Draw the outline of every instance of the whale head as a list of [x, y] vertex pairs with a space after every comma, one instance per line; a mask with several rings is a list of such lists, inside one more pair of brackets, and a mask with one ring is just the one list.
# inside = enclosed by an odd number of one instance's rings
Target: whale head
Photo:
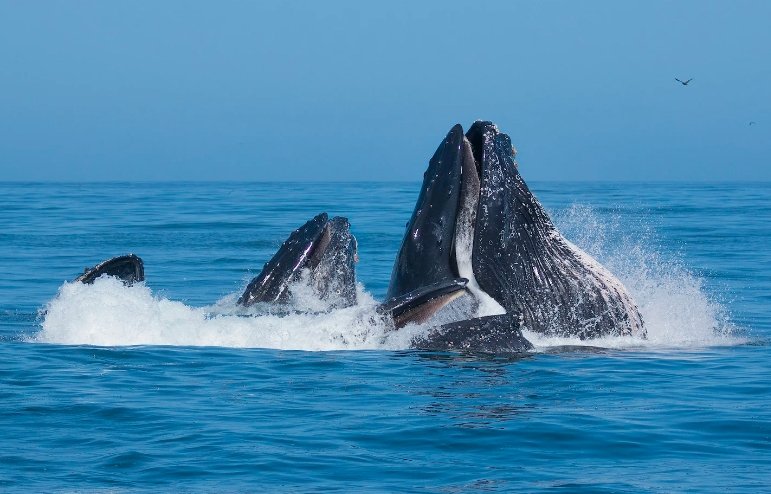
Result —
[[287, 303], [290, 298], [292, 284], [298, 282], [304, 271], [310, 275], [308, 281], [315, 293], [320, 299], [329, 301], [331, 308], [347, 307], [356, 304], [355, 264], [358, 259], [356, 238], [351, 234], [349, 221], [342, 217], [329, 218], [327, 213], [321, 213], [291, 233], [276, 253], [264, 266], [262, 270], [248, 285], [236, 303], [246, 307], [259, 303]]
[[[521, 177], [510, 138], [489, 121], [476, 121], [464, 135], [461, 125], [455, 125], [446, 136], [429, 163], [419, 197], [394, 264], [386, 305], [395, 305], [399, 311], [419, 313], [423, 322], [431, 315], [414, 307], [432, 301], [431, 311], [436, 311], [454, 299], [446, 295], [448, 286], [481, 302], [488, 300], [493, 302], [482, 304], [493, 312], [470, 314], [466, 316], [517, 315], [525, 328], [540, 333], [590, 338], [607, 335], [645, 335], [643, 322], [635, 303], [622, 283], [598, 262], [568, 241], [558, 232], [546, 211]], [[425, 287], [439, 287], [436, 298], [432, 298]], [[421, 297], [410, 297], [416, 291], [421, 293]]]

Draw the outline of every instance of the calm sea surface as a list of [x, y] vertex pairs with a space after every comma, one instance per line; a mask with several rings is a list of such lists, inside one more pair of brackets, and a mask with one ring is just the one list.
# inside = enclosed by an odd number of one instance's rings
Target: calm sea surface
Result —
[[[612, 339], [596, 342], [534, 338], [538, 351], [520, 359], [412, 351], [367, 321], [372, 305], [385, 294], [394, 257], [418, 193], [419, 183], [341, 183], [0, 184], [0, 491], [69, 492], [183, 491], [508, 492], [769, 492], [771, 482], [771, 184], [627, 184], [550, 182], [530, 184], [566, 236], [612, 269], [634, 294], [648, 326], [648, 340]], [[235, 297], [291, 231], [320, 211], [347, 216], [359, 241], [358, 278], [362, 285], [362, 305], [329, 314], [243, 317], [227, 313]], [[64, 284], [91, 264], [131, 251], [145, 259], [146, 284], [127, 288], [106, 279], [90, 286]]]

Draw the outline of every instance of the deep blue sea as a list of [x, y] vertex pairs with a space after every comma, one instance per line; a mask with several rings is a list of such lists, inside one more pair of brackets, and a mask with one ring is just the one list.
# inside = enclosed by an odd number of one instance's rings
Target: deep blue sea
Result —
[[[530, 184], [565, 236], [601, 261], [624, 282], [637, 301], [648, 328], [648, 339], [614, 338], [597, 341], [533, 338], [537, 351], [519, 358], [416, 351], [366, 318], [386, 290], [393, 260], [418, 194], [419, 183], [0, 183], [0, 490], [4, 492], [470, 492], [769, 492], [771, 481], [771, 184], [695, 183], [534, 183]], [[226, 311], [291, 231], [320, 211], [349, 217], [359, 245], [361, 305], [325, 314], [304, 313], [241, 318]], [[89, 286], [66, 282], [103, 259], [133, 251], [144, 259], [147, 282], [127, 288], [106, 277]], [[312, 299], [295, 302], [314, 310]]]

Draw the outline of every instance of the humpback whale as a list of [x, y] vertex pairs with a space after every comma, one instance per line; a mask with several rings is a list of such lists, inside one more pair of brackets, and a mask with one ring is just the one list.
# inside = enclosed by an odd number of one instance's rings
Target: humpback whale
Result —
[[543, 207], [526, 185], [519, 172], [510, 138], [489, 121], [476, 121], [465, 135], [459, 123], [451, 129], [430, 161], [416, 205], [394, 264], [385, 307], [394, 306], [409, 317], [394, 317], [395, 324], [430, 321], [433, 315], [457, 300], [471, 297], [478, 303], [458, 320], [443, 327], [447, 336], [442, 340], [442, 326], [437, 329], [432, 339], [436, 342], [447, 340], [462, 347], [480, 343], [458, 337], [485, 330], [491, 346], [504, 334], [526, 347], [526, 340], [521, 335], [522, 328], [545, 335], [576, 336], [582, 339], [626, 335], [646, 336], [642, 318], [634, 302], [622, 283], [597, 261], [564, 238], [556, 228]]
[[322, 212], [291, 233], [271, 259], [265, 264], [261, 272], [253, 278], [237, 301], [239, 305], [247, 307], [257, 303], [287, 303], [290, 298], [293, 284], [300, 281], [304, 271], [308, 273], [308, 282], [317, 298], [328, 302], [330, 309], [349, 307], [357, 303], [355, 272], [355, 263], [358, 259], [356, 239], [350, 231], [350, 224], [346, 218], [336, 217], [329, 219], [327, 214]]
[[[489, 121], [476, 121], [465, 134], [460, 124], [453, 126], [430, 159], [414, 209], [395, 260], [385, 301], [376, 309], [397, 331], [409, 324], [425, 324], [428, 328], [412, 339], [413, 348], [437, 350], [463, 350], [498, 353], [523, 352], [533, 348], [523, 334], [523, 329], [540, 334], [588, 339], [606, 336], [646, 336], [640, 312], [623, 284], [601, 264], [563, 237], [520, 175], [510, 138]], [[308, 284], [319, 299], [326, 301], [330, 309], [345, 308], [357, 304], [355, 264], [358, 260], [357, 243], [347, 219], [321, 213], [293, 231], [237, 300], [238, 306], [249, 307], [258, 304], [288, 304], [298, 283]], [[112, 258], [88, 269], [74, 281], [90, 284], [101, 275], [116, 276], [128, 284], [144, 280], [143, 261], [131, 254]]]
[[[260, 273], [247, 286], [236, 304], [247, 307], [259, 303], [275, 305], [288, 303], [293, 286], [301, 279], [302, 273], [307, 273], [309, 283], [318, 297], [328, 302], [330, 310], [356, 305], [355, 268], [357, 244], [346, 218], [336, 217], [329, 220], [326, 213], [321, 213], [291, 233]], [[516, 315], [508, 314], [476, 318], [472, 310], [461, 311], [460, 319], [449, 324], [437, 324], [412, 342], [412, 348], [436, 350], [464, 350], [484, 352], [520, 352], [533, 348], [518, 329], [522, 320]], [[397, 330], [409, 323], [423, 323], [432, 319], [450, 302], [464, 294], [469, 280], [462, 278], [447, 278], [429, 285], [420, 284], [428, 277], [419, 275], [415, 280], [415, 288], [400, 296], [392, 297], [377, 307], [377, 312]], [[432, 272], [432, 265], [415, 258], [416, 262]]]

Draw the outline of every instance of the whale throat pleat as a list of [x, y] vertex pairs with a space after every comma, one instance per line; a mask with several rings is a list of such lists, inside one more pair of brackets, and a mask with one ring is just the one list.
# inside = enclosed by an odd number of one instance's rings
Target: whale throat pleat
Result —
[[562, 237], [539, 202], [519, 175], [509, 137], [491, 126], [483, 130], [483, 162], [472, 259], [476, 279], [482, 289], [496, 299], [509, 312], [522, 312], [526, 329], [544, 334], [575, 335], [583, 339], [604, 335], [627, 335], [644, 336], [642, 317], [622, 283], [598, 262]]

